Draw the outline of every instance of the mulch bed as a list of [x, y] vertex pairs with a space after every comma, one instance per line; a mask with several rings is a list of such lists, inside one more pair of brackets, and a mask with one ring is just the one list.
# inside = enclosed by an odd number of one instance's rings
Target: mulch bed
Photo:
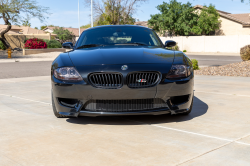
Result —
[[200, 70], [195, 70], [195, 74], [198, 75], [204, 75], [221, 76], [235, 76], [246, 77], [250, 77], [250, 61], [244, 61], [242, 62], [229, 64], [227, 65], [216, 67], [208, 67], [200, 68]]

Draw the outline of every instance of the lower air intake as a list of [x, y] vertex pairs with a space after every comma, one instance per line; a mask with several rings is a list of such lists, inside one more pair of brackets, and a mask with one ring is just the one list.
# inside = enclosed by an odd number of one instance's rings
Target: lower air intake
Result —
[[91, 100], [86, 103], [84, 108], [88, 111], [101, 112], [128, 112], [139, 111], [157, 109], [162, 108], [166, 108], [168, 107], [166, 103], [161, 99], [155, 98], [157, 99], [143, 99], [123, 100]]

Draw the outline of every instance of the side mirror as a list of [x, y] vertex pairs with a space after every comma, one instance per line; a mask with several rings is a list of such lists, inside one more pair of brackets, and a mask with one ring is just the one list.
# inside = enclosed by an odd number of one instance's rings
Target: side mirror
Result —
[[73, 43], [69, 42], [65, 42], [67, 43], [64, 43], [63, 42], [62, 47], [68, 49], [73, 49]]
[[171, 40], [167, 40], [169, 41], [166, 41], [164, 47], [172, 47], [176, 46], [176, 42]]

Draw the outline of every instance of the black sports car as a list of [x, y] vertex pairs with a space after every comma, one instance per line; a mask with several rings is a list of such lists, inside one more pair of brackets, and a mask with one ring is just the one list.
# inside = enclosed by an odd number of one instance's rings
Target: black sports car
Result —
[[175, 41], [167, 41], [164, 45], [155, 32], [151, 29], [144, 27], [129, 25], [116, 25], [114, 26], [101, 26], [88, 29], [83, 32], [75, 45], [71, 43], [64, 43], [62, 47], [73, 49], [69, 52], [61, 53], [54, 61], [51, 68], [52, 90], [52, 100], [53, 110], [56, 117], [98, 116], [125, 115], [143, 115], [178, 114], [188, 114], [191, 112], [193, 103], [193, 95], [194, 75], [191, 61], [183, 52], [167, 49], [176, 45]]

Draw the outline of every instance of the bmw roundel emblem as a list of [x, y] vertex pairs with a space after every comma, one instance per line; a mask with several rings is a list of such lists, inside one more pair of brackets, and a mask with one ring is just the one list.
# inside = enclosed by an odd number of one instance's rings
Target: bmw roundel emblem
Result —
[[124, 65], [120, 68], [123, 70], [127, 70], [128, 68], [128, 66], [126, 65]]

